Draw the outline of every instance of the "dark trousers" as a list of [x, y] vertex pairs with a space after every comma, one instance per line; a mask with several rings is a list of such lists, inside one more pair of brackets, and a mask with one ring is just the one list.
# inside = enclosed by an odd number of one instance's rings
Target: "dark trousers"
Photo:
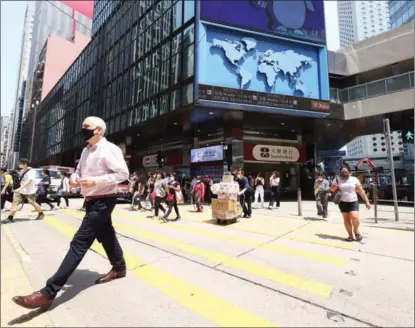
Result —
[[154, 208], [155, 212], [155, 216], [158, 216], [159, 212], [159, 210], [160, 210], [165, 213], [165, 210], [161, 203], [162, 203], [163, 199], [164, 198], [162, 198], [158, 196], [157, 196], [155, 200]]
[[123, 256], [123, 252], [117, 238], [112, 223], [111, 215], [116, 203], [115, 198], [101, 198], [86, 202], [86, 213], [81, 225], [70, 243], [70, 247], [62, 263], [56, 273], [47, 281], [46, 285], [41, 291], [42, 295], [52, 300], [62, 288], [78, 266], [88, 250], [96, 239], [101, 243], [114, 270], [121, 271], [126, 269], [126, 265]]
[[277, 207], [280, 207], [280, 190], [279, 186], [275, 187], [276, 186], [272, 187], [271, 188], [271, 197], [269, 205], [269, 207], [273, 207], [275, 201]]
[[1, 195], [1, 210], [3, 210], [5, 205], [6, 201], [9, 201], [11, 203], [13, 200], [13, 193], [6, 192], [4, 195]]
[[211, 200], [212, 196], [210, 187], [211, 187], [210, 185], [206, 184], [205, 185], [205, 197], [204, 197], [207, 204], [208, 205], [212, 204], [211, 203]]
[[57, 206], [60, 206], [62, 197], [65, 201], [67, 207], [69, 207], [69, 199], [67, 193], [66, 195], [62, 195], [58, 196], [57, 201]]
[[174, 200], [170, 202], [168, 202], [168, 207], [167, 211], [165, 215], [166, 219], [171, 213], [173, 208], [174, 208], [176, 215], [176, 217], [180, 217], [179, 209], [178, 208], [177, 202], [178, 201]]
[[40, 206], [44, 203], [46, 203], [52, 210], [54, 207], [54, 206], [51, 199], [47, 198], [47, 194], [40, 194], [37, 196], [36, 203]]
[[240, 204], [243, 210], [243, 213], [246, 215], [251, 216], [252, 212], [252, 192], [246, 191], [244, 194], [240, 195]]
[[321, 192], [317, 195], [316, 200], [316, 205], [318, 214], [316, 215], [321, 215], [325, 218], [329, 217], [328, 216], [328, 192]]

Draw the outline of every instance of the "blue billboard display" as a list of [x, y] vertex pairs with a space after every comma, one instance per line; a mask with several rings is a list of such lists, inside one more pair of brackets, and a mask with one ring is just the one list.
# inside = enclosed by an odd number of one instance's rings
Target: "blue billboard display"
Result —
[[320, 52], [321, 48], [294, 42], [257, 35], [211, 25], [202, 25], [205, 31], [200, 33], [206, 35], [199, 44], [198, 59], [198, 83], [203, 84], [285, 95], [318, 99], [325, 99], [321, 91], [320, 74]]
[[191, 149], [191, 163], [198, 163], [215, 161], [219, 161], [223, 160], [223, 147], [222, 145], [218, 145], [216, 146], [205, 147], [203, 148]]
[[326, 43], [325, 25], [324, 16], [324, 5], [323, 0], [236, 0], [230, 1], [204, 0], [200, 0], [200, 19], [222, 24], [231, 25], [244, 28], [278, 35], [286, 37], [305, 40], [322, 43]]

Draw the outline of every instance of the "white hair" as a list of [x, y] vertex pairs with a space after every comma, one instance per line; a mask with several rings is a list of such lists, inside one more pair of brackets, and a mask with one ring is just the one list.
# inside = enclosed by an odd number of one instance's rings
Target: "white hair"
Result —
[[98, 117], [94, 116], [90, 116], [85, 119], [84, 122], [88, 121], [90, 124], [96, 127], [100, 127], [102, 130], [104, 136], [106, 129], [106, 124], [104, 120]]

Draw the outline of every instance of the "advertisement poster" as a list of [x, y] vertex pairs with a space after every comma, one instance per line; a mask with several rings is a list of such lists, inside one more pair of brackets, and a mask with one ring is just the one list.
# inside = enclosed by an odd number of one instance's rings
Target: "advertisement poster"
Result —
[[219, 161], [223, 160], [223, 146], [221, 145], [216, 145], [218, 146], [204, 147], [206, 148], [191, 149], [191, 163], [198, 163], [215, 161]]
[[283, 36], [286, 37], [311, 41], [325, 44], [326, 42], [323, 0], [306, 0], [302, 1], [282, 0], [244, 0], [222, 1], [200, 0], [200, 17], [203, 20], [240, 27]]

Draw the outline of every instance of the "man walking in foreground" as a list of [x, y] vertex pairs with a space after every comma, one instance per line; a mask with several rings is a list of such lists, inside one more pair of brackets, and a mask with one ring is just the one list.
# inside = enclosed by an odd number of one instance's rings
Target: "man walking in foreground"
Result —
[[75, 270], [96, 238], [102, 245], [112, 266], [110, 272], [96, 280], [96, 284], [109, 282], [126, 276], [126, 265], [121, 247], [118, 241], [112, 224], [111, 215], [116, 203], [117, 184], [127, 180], [129, 175], [128, 169], [120, 148], [106, 140], [104, 136], [106, 125], [102, 119], [97, 117], [87, 117], [82, 125], [82, 135], [87, 144], [82, 153], [79, 163], [75, 172], [71, 177], [71, 184], [81, 186], [81, 191], [86, 200], [86, 214], [78, 230], [70, 244], [70, 248], [57, 272], [48, 280], [45, 287], [39, 291], [27, 296], [17, 296], [13, 298], [14, 302], [21, 306], [29, 309], [42, 308], [49, 308], [57, 294], [62, 288], [70, 276]]

